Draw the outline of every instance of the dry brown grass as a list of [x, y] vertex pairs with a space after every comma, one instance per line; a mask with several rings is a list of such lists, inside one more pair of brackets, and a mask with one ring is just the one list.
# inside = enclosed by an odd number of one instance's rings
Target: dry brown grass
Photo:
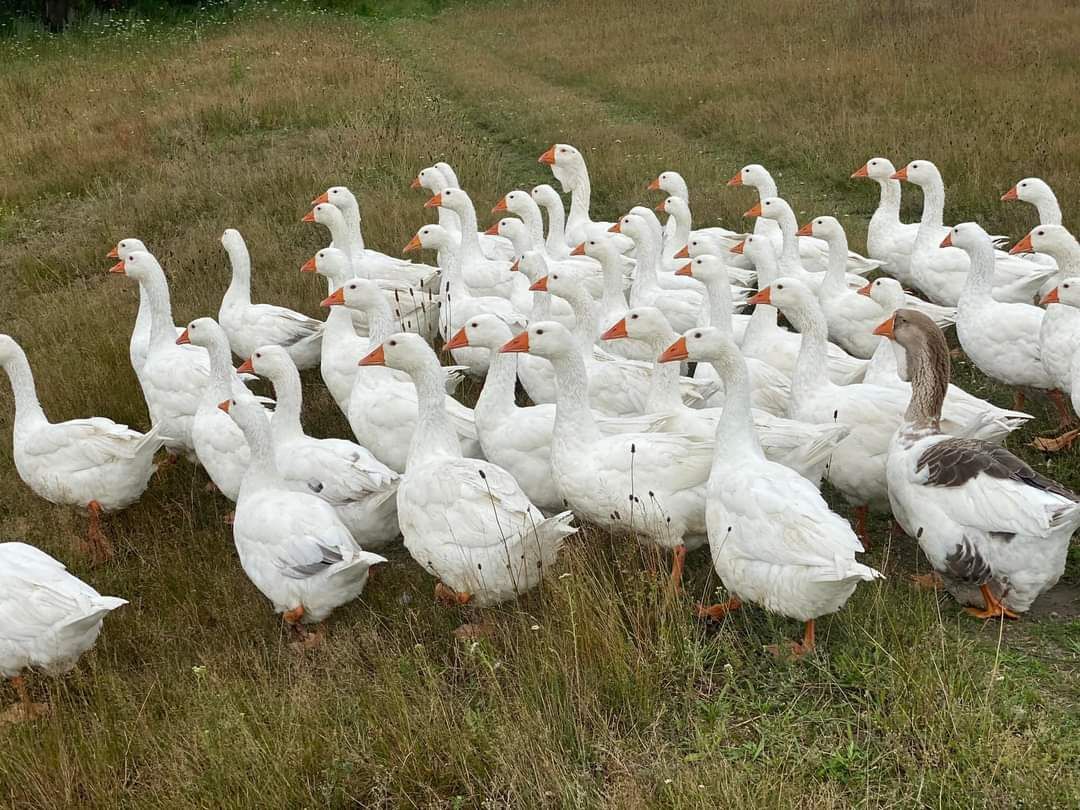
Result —
[[[367, 25], [346, 18], [248, 15], [229, 25], [154, 29], [52, 43], [1, 43], [0, 103], [0, 327], [27, 347], [48, 413], [55, 419], [99, 413], [145, 427], [147, 418], [126, 355], [136, 298], [127, 281], [106, 277], [103, 254], [120, 236], [142, 236], [161, 259], [171, 280], [176, 322], [215, 312], [229, 274], [218, 239], [225, 226], [240, 229], [253, 252], [256, 296], [315, 313], [324, 287], [296, 270], [327, 237], [299, 220], [314, 193], [341, 181], [360, 191], [369, 243], [393, 253], [427, 217], [408, 181], [418, 167], [446, 157], [484, 210], [507, 189], [550, 179], [535, 157], [553, 140], [568, 140], [588, 151], [598, 210], [609, 216], [647, 196], [643, 186], [661, 168], [679, 169], [690, 181], [698, 219], [736, 219], [747, 197], [721, 187], [740, 164], [756, 159], [779, 170], [798, 210], [841, 211], [854, 227], [870, 210], [871, 191], [845, 179], [871, 153], [935, 159], [947, 172], [953, 212], [988, 218], [996, 231], [1020, 233], [1032, 212], [994, 202], [1022, 174], [1040, 173], [1057, 187], [1070, 220], [1080, 163], [1070, 91], [1076, 72], [1076, 12], [1062, 2], [876, 5], [780, 0], [760, 8], [687, 2], [642, 8], [613, 3], [485, 4], [452, 10], [436, 18]], [[107, 521], [120, 552], [115, 563], [91, 570], [69, 550], [80, 520], [35, 498], [16, 480], [8, 444], [0, 452], [0, 537], [22, 537], [58, 555], [103, 591], [131, 598], [73, 677], [33, 685], [56, 711], [36, 727], [0, 730], [0, 805], [16, 807], [618, 807], [1073, 806], [1080, 791], [1076, 620], [1038, 620], [981, 633], [950, 604], [907, 591], [902, 576], [918, 564], [908, 542], [889, 543], [880, 525], [872, 560], [891, 576], [822, 626], [823, 654], [798, 666], [775, 665], [760, 648], [796, 629], [751, 610], [708, 632], [689, 620], [689, 600], [667, 597], [632, 545], [587, 531], [572, 546], [560, 578], [539, 594], [486, 613], [497, 634], [479, 645], [454, 642], [450, 631], [464, 618], [431, 605], [431, 580], [401, 552], [376, 575], [361, 601], [335, 614], [328, 646], [302, 661], [289, 653], [275, 617], [239, 569], [223, 517], [230, 505], [203, 491], [204, 476], [181, 464], [154, 481], [141, 504]], [[315, 375], [306, 377], [306, 416], [315, 433], [347, 431]], [[691, 564], [690, 594], [707, 597], [716, 585], [703, 556]], [[1076, 485], [1080, 468], [1068, 457], [1050, 471]], [[0, 431], [11, 431], [11, 396], [0, 392]]]

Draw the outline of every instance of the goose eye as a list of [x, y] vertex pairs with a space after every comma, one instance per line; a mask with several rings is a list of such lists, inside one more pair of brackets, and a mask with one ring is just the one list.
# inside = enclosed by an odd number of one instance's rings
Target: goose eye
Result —
[[917, 169], [918, 168], [918, 164], [912, 164], [912, 168], [915, 169]]
[[356, 285], [355, 284], [351, 284], [349, 288], [354, 290], [356, 289]]
[[637, 314], [633, 314], [631, 317], [631, 319], [637, 319], [639, 316]]
[[542, 329], [538, 329], [536, 333], [538, 335], [542, 335], [544, 332], [544, 330]]
[[256, 359], [258, 359], [262, 357], [261, 353], [256, 353], [255, 355]]
[[1044, 235], [1044, 231], [1039, 231], [1038, 230], [1037, 235], [1042, 236]]
[[389, 343], [390, 346], [396, 346], [397, 344], [398, 343], [394, 340], [389, 341]]
[[1027, 183], [1025, 182], [1020, 184], [1022, 188], [1027, 186]]
[[697, 332], [694, 334], [694, 338], [699, 339], [702, 337], [702, 333], [701, 332]]
[[777, 285], [777, 288], [778, 290], [783, 289], [783, 285]]
[[765, 205], [767, 206], [771, 205], [771, 202], [766, 202]]

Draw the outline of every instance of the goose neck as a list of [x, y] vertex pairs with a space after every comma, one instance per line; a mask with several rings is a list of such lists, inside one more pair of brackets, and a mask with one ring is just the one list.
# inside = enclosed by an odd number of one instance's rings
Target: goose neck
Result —
[[516, 407], [517, 354], [505, 353], [492, 349], [490, 363], [484, 384], [474, 409], [478, 419], [483, 419], [489, 414], [506, 414]]
[[846, 235], [842, 231], [827, 240], [828, 250], [827, 272], [822, 284], [828, 294], [835, 295], [846, 289], [846, 269], [848, 250]]
[[911, 378], [911, 398], [905, 414], [905, 433], [917, 432], [924, 435], [940, 433], [941, 410], [948, 388], [949, 378], [947, 350], [943, 344], [924, 345], [907, 351], [906, 356]]
[[[654, 360], [650, 377], [648, 394], [645, 409], [646, 413], [671, 412], [678, 412], [686, 408], [679, 393], [680, 364], [676, 362], [667, 362], [661, 363]], [[648, 342], [651, 354], [656, 358], [679, 337], [674, 330], [671, 330], [659, 337], [652, 337]]]
[[434, 355], [421, 368], [411, 371], [410, 375], [416, 389], [418, 408], [418, 415], [407, 458], [407, 469], [438, 458], [462, 458], [459, 439], [446, 411], [445, 378]]
[[231, 244], [225, 249], [230, 260], [231, 272], [231, 278], [229, 286], [223, 298], [223, 302], [246, 305], [251, 303], [250, 283], [251, 279], [251, 265], [250, 256], [245, 244], [241, 241], [237, 244]]
[[462, 265], [475, 263], [483, 260], [477, 228], [477, 219], [475, 209], [471, 202], [467, 202], [457, 213], [461, 224], [461, 234], [459, 258]]
[[547, 206], [548, 218], [548, 231], [545, 245], [550, 255], [554, 257], [561, 257], [565, 254], [567, 249], [565, 231], [565, 221], [566, 215], [561, 201], [554, 200]]
[[15, 403], [15, 427], [17, 431], [23, 426], [48, 423], [38, 398], [33, 374], [28, 360], [21, 347], [14, 346], [12, 357], [3, 365], [9, 377]]
[[958, 304], [958, 310], [967, 309], [975, 305], [980, 305], [990, 302], [993, 297], [992, 293], [995, 258], [993, 246], [989, 239], [982, 239], [968, 252], [969, 260], [969, 271]]
[[362, 253], [365, 249], [365, 245], [362, 233], [361, 213], [358, 202], [350, 202], [339, 208], [342, 212], [346, 228], [350, 238], [350, 242], [353, 249]]
[[879, 204], [871, 218], [871, 227], [878, 224], [885, 224], [895, 226], [900, 224], [900, 210], [902, 191], [900, 180], [885, 179], [877, 180], [880, 190]]
[[163, 273], [158, 269], [140, 280], [140, 295], [147, 299], [150, 315], [150, 345], [158, 346], [167, 345], [176, 342], [175, 329], [172, 316], [170, 295], [168, 285]]
[[923, 242], [938, 240], [940, 232], [943, 227], [944, 197], [944, 185], [941, 177], [938, 175], [930, 178], [922, 187], [923, 195], [923, 205], [918, 235]]
[[825, 319], [818, 307], [804, 304], [784, 312], [801, 334], [800, 347], [792, 377], [792, 399], [801, 399], [831, 385], [827, 369], [827, 327]]
[[286, 364], [272, 379], [276, 403], [271, 424], [271, 428], [274, 441], [280, 443], [301, 438], [305, 435], [301, 424], [302, 390], [299, 374], [294, 365]]
[[753, 421], [749, 377], [746, 362], [739, 357], [724, 363], [713, 361], [712, 365], [719, 378], [724, 381], [725, 397], [723, 411], [716, 427], [714, 455], [714, 464], [743, 455], [749, 455], [759, 458], [764, 457]]
[[588, 385], [588, 374], [584, 359], [577, 352], [570, 352], [552, 360], [556, 378], [556, 415], [554, 427], [554, 435], [563, 441], [591, 443], [599, 438], [599, 431], [590, 407]]

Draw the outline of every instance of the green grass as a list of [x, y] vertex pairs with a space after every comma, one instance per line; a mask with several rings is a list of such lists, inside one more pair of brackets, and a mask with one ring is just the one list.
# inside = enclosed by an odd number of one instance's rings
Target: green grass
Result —
[[[146, 414], [126, 353], [136, 294], [126, 280], [106, 276], [104, 254], [121, 236], [141, 236], [167, 268], [177, 323], [215, 312], [229, 276], [218, 238], [225, 227], [239, 228], [253, 253], [255, 296], [317, 314], [324, 287], [297, 269], [326, 239], [325, 230], [299, 223], [311, 197], [333, 183], [359, 191], [368, 243], [395, 253], [428, 216], [409, 182], [417, 169], [440, 158], [452, 161], [482, 213], [509, 189], [551, 180], [536, 158], [553, 140], [568, 140], [587, 152], [598, 211], [608, 217], [646, 199], [646, 183], [661, 169], [676, 168], [689, 179], [696, 221], [736, 224], [750, 197], [722, 185], [746, 161], [774, 168], [800, 216], [838, 212], [860, 248], [875, 192], [846, 177], [870, 155], [931, 158], [944, 169], [950, 220], [978, 218], [992, 231], [1020, 236], [1033, 222], [1030, 208], [995, 201], [1018, 177], [1039, 173], [1057, 188], [1069, 226], [1077, 225], [1080, 148], [1074, 94], [1080, 14], [1066, 1], [863, 4], [782, 0], [760, 7], [680, 1], [650, 7], [566, 2], [457, 5], [432, 16], [433, 4], [369, 5], [377, 20], [248, 3], [239, 13], [175, 25], [113, 20], [60, 39], [28, 33], [0, 40], [0, 328], [26, 347], [51, 418], [103, 414], [145, 428]], [[53, 704], [51, 717], [31, 727], [0, 728], [0, 806], [17, 808], [674, 807], [1075, 807], [1080, 797], [1079, 555], [1074, 553], [1055, 599], [1019, 624], [981, 626], [947, 599], [910, 591], [905, 576], [926, 567], [911, 543], [876, 520], [870, 561], [889, 576], [820, 624], [820, 653], [799, 663], [775, 662], [762, 646], [798, 634], [795, 624], [750, 608], [709, 629], [691, 619], [692, 600], [712, 597], [719, 586], [704, 553], [691, 557], [687, 597], [672, 598], [631, 541], [583, 530], [543, 592], [480, 614], [444, 610], [431, 603], [432, 580], [400, 550], [376, 573], [362, 599], [334, 614], [327, 645], [307, 658], [291, 654], [277, 617], [240, 571], [223, 518], [231, 505], [204, 490], [205, 475], [179, 464], [154, 480], [140, 504], [107, 520], [118, 558], [96, 569], [71, 552], [81, 520], [34, 497], [16, 477], [7, 443], [0, 450], [0, 538], [23, 538], [58, 556], [99, 589], [131, 599], [71, 677], [33, 680], [34, 695]], [[316, 373], [305, 376], [306, 423], [318, 435], [348, 435]], [[1044, 459], [1023, 445], [1053, 423], [1038, 401], [1039, 422], [1009, 445], [1070, 486], [1080, 486], [1076, 454]], [[957, 360], [955, 377], [972, 391], [1006, 405], [1010, 395]], [[478, 644], [454, 640], [453, 628], [478, 617], [494, 625], [494, 637]], [[11, 433], [12, 400], [0, 384], [0, 431]]]

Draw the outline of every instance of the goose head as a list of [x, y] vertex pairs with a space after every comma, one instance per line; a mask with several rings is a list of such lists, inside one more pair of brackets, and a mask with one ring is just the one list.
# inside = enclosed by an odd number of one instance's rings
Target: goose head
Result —
[[177, 345], [190, 344], [206, 348], [217, 347], [223, 345], [228, 346], [228, 339], [223, 330], [216, 320], [210, 317], [203, 317], [192, 320], [176, 340]]
[[595, 259], [605, 264], [616, 260], [621, 254], [610, 237], [591, 237], [582, 242], [571, 251], [571, 255], [585, 255]]
[[253, 373], [274, 381], [281, 379], [289, 370], [290, 365], [295, 371], [295, 364], [290, 357], [286, 349], [277, 345], [266, 345], [259, 348], [237, 369], [238, 373]]
[[774, 186], [774, 181], [769, 172], [761, 164], [748, 164], [740, 169], [728, 182], [727, 185], [735, 187], [744, 186], [748, 186], [758, 189], [762, 187], [770, 188]]
[[464, 324], [445, 346], [450, 350], [467, 347], [486, 348], [496, 352], [512, 338], [512, 332], [510, 326], [497, 316], [489, 313], [482, 313], [475, 316]]
[[444, 207], [456, 213], [461, 214], [474, 209], [472, 200], [466, 192], [459, 188], [448, 187], [441, 192], [436, 194], [425, 203], [425, 207]]
[[460, 188], [459, 180], [455, 170], [451, 166], [450, 164], [444, 161], [438, 161], [433, 166], [443, 175], [448, 187], [455, 188]]
[[556, 321], [541, 321], [533, 324], [502, 346], [500, 353], [528, 353], [551, 360], [572, 356], [579, 351], [578, 344], [570, 331]]
[[382, 290], [374, 280], [360, 278], [352, 278], [344, 283], [333, 293], [321, 302], [321, 306], [327, 307], [338, 306], [345, 306], [351, 309], [362, 311], [370, 311], [384, 301]]
[[332, 230], [344, 227], [345, 223], [344, 215], [338, 207], [326, 202], [322, 202], [314, 205], [310, 211], [304, 216], [302, 221], [307, 222], [314, 222], [323, 225]]
[[522, 216], [532, 211], [537, 210], [537, 203], [528, 192], [518, 189], [509, 192], [500, 199], [492, 209], [492, 213], [497, 213], [508, 212]]
[[724, 284], [730, 283], [727, 266], [720, 257], [712, 254], [701, 254], [676, 271], [675, 275], [685, 276], [695, 279], [704, 284], [708, 285], [717, 283]]
[[620, 218], [610, 230], [616, 233], [620, 233], [627, 236], [637, 244], [652, 238], [652, 231], [648, 222], [639, 215], [632, 213], [628, 213]]
[[668, 320], [659, 309], [649, 306], [642, 306], [629, 309], [622, 318], [606, 330], [600, 337], [605, 340], [628, 338], [656, 347], [658, 351], [666, 344], [672, 332], [672, 328]]
[[851, 176], [853, 178], [866, 178], [881, 182], [888, 182], [896, 172], [894, 165], [890, 160], [880, 157], [872, 157], [859, 169], [854, 172]]
[[983, 228], [975, 222], [967, 222], [958, 224], [951, 228], [941, 243], [940, 247], [955, 247], [960, 248], [970, 253], [988, 246], [992, 247], [992, 240]]
[[1058, 225], [1038, 225], [1009, 250], [1010, 254], [1015, 254], [1035, 251], [1049, 254], [1056, 259], [1063, 259], [1078, 251], [1078, 242], [1065, 227]]
[[434, 166], [422, 168], [411, 184], [411, 188], [421, 188], [429, 191], [433, 194], [439, 193], [445, 189], [448, 185], [443, 174]]
[[535, 283], [540, 279], [548, 275], [548, 267], [546, 258], [541, 251], [530, 250], [523, 253], [510, 269], [520, 271], [529, 279], [530, 283]]
[[342, 186], [333, 186], [313, 200], [312, 204], [328, 203], [333, 205], [343, 211], [359, 211], [359, 206], [358, 201], [354, 194], [346, 187]]
[[1063, 280], [1060, 284], [1045, 295], [1040, 303], [1046, 305], [1053, 303], [1058, 303], [1080, 308], [1080, 277], [1071, 277]]
[[541, 184], [534, 187], [530, 193], [534, 201], [539, 205], [545, 208], [551, 208], [557, 205], [562, 207], [562, 199], [554, 188], [548, 184]]
[[639, 217], [647, 223], [654, 238], [658, 240], [662, 237], [663, 230], [663, 226], [656, 213], [653, 209], [645, 206], [635, 206], [627, 213]]
[[768, 238], [760, 235], [749, 234], [738, 244], [731, 248], [731, 252], [743, 254], [752, 262], [759, 273], [759, 279], [763, 270], [767, 272], [775, 270], [777, 259], [774, 246]]
[[901, 307], [905, 299], [905, 293], [899, 281], [892, 278], [883, 276], [863, 286], [858, 292], [870, 298], [881, 306], [886, 313], [892, 313]]
[[768, 286], [762, 289], [747, 302], [753, 304], [768, 304], [778, 308], [786, 314], [797, 313], [817, 306], [817, 298], [813, 291], [804, 283], [800, 280], [788, 277], [780, 277]]
[[220, 239], [221, 246], [228, 252], [241, 251], [246, 250], [246, 245], [242, 236], [238, 230], [233, 228], [226, 228]]
[[530, 289], [537, 290], [542, 289], [565, 299], [572, 300], [584, 294], [589, 295], [585, 290], [584, 284], [589, 275], [589, 270], [568, 263], [551, 271], [542, 279], [536, 281]]
[[331, 279], [343, 278], [352, 271], [351, 261], [347, 254], [337, 248], [330, 247], [320, 250], [302, 266], [301, 272], [314, 272]]
[[999, 198], [1003, 201], [1011, 201], [1020, 200], [1035, 205], [1045, 201], [1057, 200], [1048, 183], [1037, 177], [1029, 177], [1021, 180]]
[[688, 360], [694, 362], [706, 362], [713, 363], [720, 367], [721, 372], [743, 361], [739, 349], [730, 337], [713, 327], [696, 327], [687, 331], [666, 349], [659, 358], [659, 362], [671, 362]]
[[265, 436], [269, 434], [269, 424], [263, 407], [253, 397], [239, 400], [229, 399], [219, 403], [218, 408], [228, 414], [248, 439], [258, 436]]
[[515, 217], [504, 217], [487, 229], [486, 234], [503, 236], [509, 239], [516, 244], [523, 240], [527, 246], [531, 242], [527, 228], [522, 220]]
[[106, 258], [123, 259], [126, 254], [137, 251], [148, 252], [146, 247], [141, 240], [134, 238], [126, 238], [119, 240], [106, 256]]
[[949, 371], [949, 358], [947, 344], [942, 331], [927, 315], [912, 309], [902, 308], [897, 310], [874, 330], [874, 334], [888, 338], [892, 342], [897, 358], [897, 373], [903, 381], [911, 381], [916, 367], [927, 362], [933, 362], [937, 367], [937, 375], [941, 380], [942, 387], [947, 386]]
[[549, 166], [553, 174], [560, 182], [564, 191], [572, 191], [587, 173], [583, 156], [578, 149], [571, 145], [562, 143], [557, 143], [552, 146], [539, 157], [538, 162]]
[[794, 212], [789, 203], [781, 197], [767, 197], [761, 200], [743, 215], [749, 217], [759, 216], [781, 222], [785, 220], [795, 221]]
[[402, 251], [409, 252], [422, 249], [441, 250], [447, 247], [451, 247], [455, 244], [449, 231], [441, 225], [433, 223], [421, 227]]
[[438, 360], [432, 349], [421, 336], [413, 333], [395, 333], [360, 361], [360, 366], [371, 366], [380, 365], [412, 374], [438, 364]]
[[122, 260], [112, 267], [109, 272], [126, 275], [138, 281], [148, 280], [162, 274], [162, 269], [153, 255], [146, 251], [134, 251], [125, 255]]
[[915, 185], [924, 186], [941, 180], [940, 172], [932, 162], [920, 159], [912, 161], [898, 171], [891, 175], [891, 179], [913, 182]]
[[821, 216], [813, 219], [800, 228], [797, 234], [801, 236], [813, 236], [831, 242], [839, 239], [844, 236], [843, 227], [835, 217], [829, 216]]
[[649, 184], [648, 189], [663, 191], [670, 196], [674, 196], [684, 200], [688, 198], [688, 187], [684, 179], [678, 172], [672, 171], [663, 171]]

